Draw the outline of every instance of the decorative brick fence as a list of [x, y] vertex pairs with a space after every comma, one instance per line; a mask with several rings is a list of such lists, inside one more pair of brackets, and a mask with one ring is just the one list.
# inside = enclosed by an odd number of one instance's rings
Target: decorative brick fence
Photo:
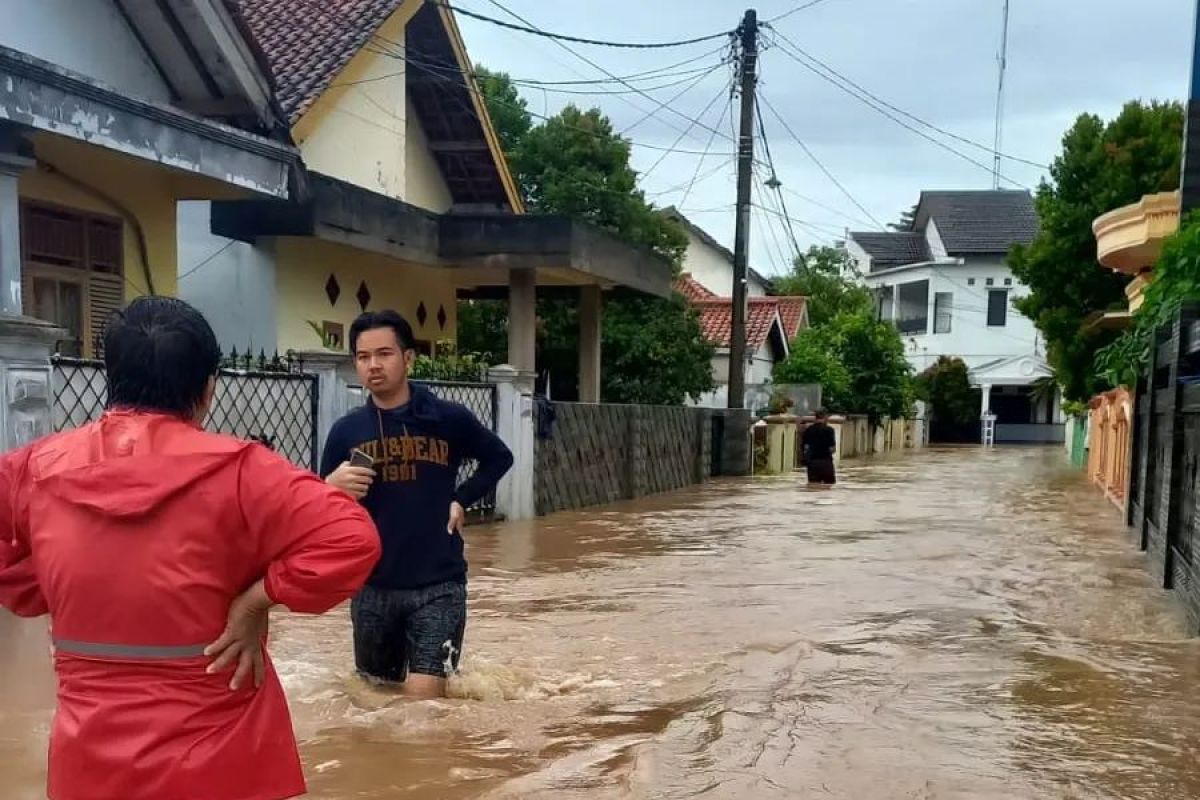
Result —
[[712, 473], [714, 428], [712, 411], [699, 408], [561, 403], [551, 403], [538, 406], [538, 435], [535, 442], [536, 458], [535, 492], [539, 515], [614, 502], [674, 490], [705, 481]]

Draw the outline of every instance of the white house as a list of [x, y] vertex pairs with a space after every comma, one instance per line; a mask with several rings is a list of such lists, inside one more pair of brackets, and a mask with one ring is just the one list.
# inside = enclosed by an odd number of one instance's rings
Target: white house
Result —
[[[684, 272], [676, 282], [676, 290], [685, 296], [697, 310], [705, 336], [717, 349], [712, 365], [715, 390], [702, 397], [697, 404], [703, 407], [723, 408], [727, 405], [732, 317], [733, 253], [673, 208], [662, 213], [683, 226], [689, 240], [684, 262]], [[791, 342], [808, 323], [807, 299], [803, 297], [780, 297], [769, 294], [774, 289], [768, 280], [753, 270], [748, 270], [747, 279], [746, 355], [745, 376], [748, 407], [755, 408], [766, 404], [770, 396], [769, 385], [776, 364], [787, 358]], [[815, 405], [819, 398], [814, 398], [811, 404]]]
[[877, 297], [880, 317], [894, 322], [905, 338], [911, 365], [919, 373], [944, 356], [960, 358], [968, 365], [973, 385], [983, 389], [981, 415], [995, 414], [997, 442], [1062, 441], [1064, 426], [1058, 397], [1043, 397], [1034, 389], [1039, 380], [1051, 375], [1039, 335], [1032, 321], [1016, 310], [1014, 302], [1027, 292], [1005, 263], [1013, 245], [1031, 243], [1039, 227], [1032, 196], [1026, 191], [996, 191], [923, 191], [910, 230], [890, 232], [852, 232], [846, 245]]

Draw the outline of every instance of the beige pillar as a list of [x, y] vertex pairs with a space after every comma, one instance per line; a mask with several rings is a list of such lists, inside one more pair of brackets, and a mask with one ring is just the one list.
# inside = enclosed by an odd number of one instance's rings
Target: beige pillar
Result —
[[19, 196], [18, 179], [21, 172], [35, 164], [31, 149], [15, 128], [0, 126], [0, 313], [18, 317], [24, 312], [21, 293], [22, 283], [22, 265], [20, 235]]
[[531, 373], [536, 370], [536, 272], [532, 269], [512, 269], [509, 274], [508, 327], [509, 364], [520, 372]]
[[602, 312], [602, 294], [599, 286], [585, 286], [580, 289], [579, 322], [579, 401], [585, 403], [599, 403], [601, 398]]

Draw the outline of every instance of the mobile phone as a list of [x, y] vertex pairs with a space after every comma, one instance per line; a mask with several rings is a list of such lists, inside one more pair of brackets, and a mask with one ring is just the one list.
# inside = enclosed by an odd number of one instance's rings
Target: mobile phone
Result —
[[354, 448], [351, 452], [351, 456], [349, 462], [351, 466], [355, 467], [374, 468], [374, 459], [368, 454], [359, 448]]

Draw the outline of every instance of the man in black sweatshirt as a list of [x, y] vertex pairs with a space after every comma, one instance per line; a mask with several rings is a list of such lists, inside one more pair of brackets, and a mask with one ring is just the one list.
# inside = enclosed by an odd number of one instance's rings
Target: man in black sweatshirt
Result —
[[815, 415], [815, 421], [806, 428], [802, 436], [802, 456], [807, 469], [808, 483], [812, 485], [832, 485], [836, 483], [835, 454], [837, 447], [836, 433], [828, 423], [828, 414], [823, 410], [818, 410]]
[[[411, 325], [394, 311], [364, 313], [351, 326], [349, 342], [360, 380], [371, 396], [366, 404], [338, 421], [328, 433], [320, 471], [327, 481], [360, 499], [378, 527], [383, 554], [362, 592], [351, 603], [357, 671], [372, 681], [403, 685], [405, 694], [417, 697], [444, 696], [446, 677], [458, 667], [466, 619], [466, 565], [462, 532], [466, 509], [483, 497], [513, 465], [512, 454], [500, 439], [463, 406], [439, 399], [430, 391], [407, 380], [415, 355], [415, 342]], [[478, 468], [466, 483], [456, 486], [460, 464], [474, 460]], [[371, 466], [359, 466], [369, 458]]]

